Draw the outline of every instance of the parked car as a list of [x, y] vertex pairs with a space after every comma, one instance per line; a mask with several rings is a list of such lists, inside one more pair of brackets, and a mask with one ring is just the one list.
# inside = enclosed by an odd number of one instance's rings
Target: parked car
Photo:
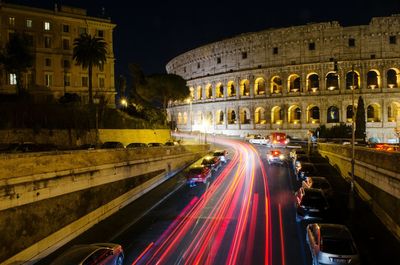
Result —
[[312, 188], [321, 189], [327, 197], [332, 197], [333, 195], [333, 190], [331, 185], [329, 181], [324, 177], [317, 176], [309, 177], [310, 181], [311, 179], [311, 186]]
[[360, 264], [360, 257], [356, 245], [349, 229], [344, 225], [339, 224], [317, 223], [313, 223], [306, 226], [306, 240], [310, 250], [313, 261], [313, 264], [327, 264], [332, 265], [349, 264], [351, 265]]
[[220, 161], [225, 164], [227, 163], [227, 158], [228, 152], [225, 150], [220, 149], [222, 150], [216, 150], [213, 152], [213, 156], [215, 156], [219, 157]]
[[120, 148], [124, 148], [124, 146], [121, 142], [115, 141], [108, 141], [104, 142], [101, 146], [102, 149], [109, 149]]
[[316, 168], [312, 163], [303, 162], [299, 164], [301, 165], [299, 172], [304, 172], [305, 176], [314, 176], [318, 175], [318, 172]]
[[249, 139], [249, 143], [253, 144], [268, 145], [270, 143], [270, 139], [265, 137], [258, 137], [258, 136], [252, 139]]
[[94, 244], [76, 245], [72, 247], [63, 253], [54, 260], [51, 265], [114, 265], [123, 265], [124, 253], [121, 245], [112, 243], [96, 243]]
[[58, 149], [56, 145], [52, 144], [39, 144], [31, 142], [24, 142], [22, 143], [12, 143], [5, 147], [2, 151], [2, 152], [11, 153], [19, 153], [36, 152], [40, 152], [57, 151]]
[[174, 146], [179, 145], [179, 143], [175, 141], [168, 141], [163, 145], [166, 146]]
[[151, 142], [153, 143], [148, 143], [148, 147], [159, 147], [164, 145], [161, 143], [155, 142]]
[[217, 156], [206, 156], [202, 161], [202, 163], [201, 164], [208, 167], [213, 171], [217, 171], [220, 167], [221, 165], [221, 161], [219, 157]]
[[318, 189], [309, 188], [305, 188], [301, 187], [295, 194], [296, 200], [296, 221], [300, 221], [306, 219], [318, 219], [322, 220], [328, 217], [329, 204], [322, 190]]
[[189, 168], [188, 172], [186, 177], [190, 187], [196, 186], [196, 183], [207, 183], [211, 176], [211, 170], [209, 167], [202, 165], [197, 165]]
[[285, 156], [280, 150], [274, 149], [269, 151], [268, 150], [267, 157], [268, 163], [271, 165], [275, 164], [282, 165], [285, 163]]
[[125, 147], [128, 148], [139, 148], [148, 147], [148, 145], [146, 143], [134, 142], [129, 144]]

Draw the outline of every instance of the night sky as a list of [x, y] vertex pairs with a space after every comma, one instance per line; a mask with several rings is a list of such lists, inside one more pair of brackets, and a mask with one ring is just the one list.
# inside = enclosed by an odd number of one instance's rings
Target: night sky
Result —
[[3, 0], [3, 2], [21, 4], [52, 9], [55, 3], [84, 8], [88, 10], [88, 14], [92, 16], [99, 16], [103, 6], [106, 13], [117, 26], [114, 32], [114, 49], [116, 60], [116, 78], [120, 74], [128, 75], [127, 67], [128, 63], [138, 63], [146, 74], [157, 73], [164, 73], [166, 63], [175, 56], [205, 44], [234, 36], [241, 33], [252, 32], [273, 28], [301, 25], [312, 22], [325, 22], [336, 20], [343, 26], [367, 24], [373, 16], [389, 16], [393, 14], [400, 14], [400, 0], [341, 0], [331, 1], [281, 0], [274, 1], [268, 0], [258, 1], [246, 0], [242, 1], [210, 0], [197, 1], [183, 0], [174, 1], [164, 0], [156, 1], [148, 0], [144, 1], [132, 0], [30, 0]]

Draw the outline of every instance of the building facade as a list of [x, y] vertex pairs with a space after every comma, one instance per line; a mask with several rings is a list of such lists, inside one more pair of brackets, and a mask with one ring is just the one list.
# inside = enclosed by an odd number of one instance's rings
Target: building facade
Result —
[[329, 127], [343, 123], [352, 125], [353, 101], [356, 108], [359, 95], [363, 97], [367, 121], [367, 137], [377, 137], [384, 141], [393, 141], [397, 138], [394, 130], [400, 126], [400, 15], [393, 15], [389, 17], [373, 17], [368, 25], [344, 27], [337, 22], [317, 23], [245, 34], [200, 47], [173, 58], [166, 66], [167, 72], [180, 75], [186, 79], [191, 91], [191, 98], [182, 102], [171, 102], [168, 110], [169, 118], [181, 131], [204, 131], [232, 135], [244, 135], [248, 133], [256, 133], [267, 134], [273, 131], [282, 130], [295, 137], [306, 138], [308, 130], [314, 130], [323, 124]]
[[[107, 44], [107, 59], [103, 67], [93, 67], [93, 95], [103, 98], [109, 105], [115, 105], [114, 59], [113, 46], [113, 30], [116, 25], [109, 19], [88, 16], [86, 10], [78, 8], [63, 6], [59, 7], [55, 6], [54, 10], [42, 9], [10, 4], [0, 3], [0, 47], [3, 51], [13, 33], [25, 34], [34, 55], [33, 67], [24, 74], [22, 81], [23, 87], [38, 101], [56, 100], [66, 93], [75, 93], [79, 95], [84, 103], [88, 103], [88, 71], [77, 65], [73, 59], [73, 47], [74, 39], [85, 33], [104, 39]], [[0, 78], [0, 94], [13, 94], [17, 93], [15, 73], [8, 73], [2, 67]]]

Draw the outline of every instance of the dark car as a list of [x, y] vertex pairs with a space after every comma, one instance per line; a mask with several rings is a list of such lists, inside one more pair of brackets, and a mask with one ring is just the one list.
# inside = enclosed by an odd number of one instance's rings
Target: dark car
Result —
[[189, 168], [188, 172], [186, 177], [190, 187], [192, 187], [196, 185], [196, 183], [207, 183], [211, 176], [211, 170], [209, 167], [202, 165], [197, 165]]
[[314, 164], [310, 163], [300, 163], [300, 173], [303, 172], [304, 172], [305, 176], [313, 176], [318, 175], [318, 172]]
[[332, 197], [333, 195], [333, 190], [331, 185], [329, 181], [324, 177], [317, 176], [313, 176], [313, 177], [308, 178], [311, 179], [311, 187], [317, 189], [321, 189], [327, 197]]
[[50, 265], [114, 265], [123, 265], [124, 253], [121, 245], [117, 244], [109, 243], [96, 243], [94, 244], [76, 245], [72, 247], [55, 259]]
[[295, 193], [296, 199], [296, 221], [300, 221], [306, 219], [324, 219], [328, 217], [329, 204], [322, 190], [318, 189], [308, 188], [301, 188]]
[[160, 147], [164, 145], [161, 143], [155, 142], [151, 142], [153, 143], [148, 143], [148, 147]]
[[348, 228], [344, 225], [338, 224], [318, 223], [308, 224], [306, 230], [306, 240], [311, 253], [313, 264], [321, 264], [338, 265], [342, 264], [359, 265], [360, 261], [359, 254], [353, 238]]
[[139, 148], [148, 147], [148, 145], [146, 143], [134, 142], [129, 144], [125, 147], [128, 148]]
[[124, 148], [124, 146], [121, 142], [113, 141], [106, 141], [108, 142], [104, 142], [101, 147], [103, 149], [109, 149], [120, 148]]
[[219, 157], [221, 162], [225, 164], [227, 163], [227, 158], [228, 152], [225, 150], [216, 150], [213, 152], [213, 156], [215, 156]]
[[220, 168], [221, 164], [220, 158], [217, 156], [206, 156], [202, 161], [202, 163], [201, 164], [208, 167], [213, 171], [217, 171]]

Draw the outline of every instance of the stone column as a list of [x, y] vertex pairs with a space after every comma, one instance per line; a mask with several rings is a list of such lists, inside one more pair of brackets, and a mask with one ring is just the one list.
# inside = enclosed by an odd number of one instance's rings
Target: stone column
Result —
[[236, 77], [236, 82], [235, 86], [236, 94], [236, 99], [239, 99], [240, 97], [240, 77]]
[[251, 75], [249, 77], [249, 86], [250, 96], [252, 99], [255, 95], [255, 82], [254, 77], [255, 76]]

